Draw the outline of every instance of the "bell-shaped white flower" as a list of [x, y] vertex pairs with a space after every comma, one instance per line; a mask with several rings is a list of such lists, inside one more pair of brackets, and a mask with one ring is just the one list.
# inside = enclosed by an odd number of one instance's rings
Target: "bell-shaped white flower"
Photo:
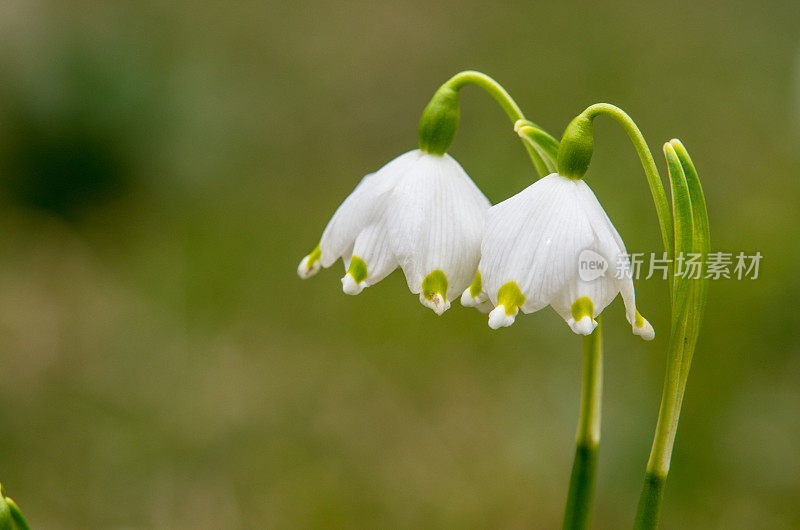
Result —
[[512, 324], [519, 310], [530, 314], [550, 304], [565, 320], [574, 332], [583, 335], [591, 334], [597, 324], [595, 319], [620, 292], [626, 308], [626, 316], [634, 333], [648, 340], [654, 338], [654, 328], [637, 312], [629, 258], [624, 243], [592, 191], [585, 182], [551, 174], [533, 184], [518, 194], [490, 208], [487, 214], [478, 275], [473, 285], [462, 295], [462, 304], [473, 305], [483, 303], [483, 296], [494, 306], [489, 315], [489, 326], [495, 329]]
[[342, 280], [343, 292], [354, 295], [378, 282], [399, 266], [404, 272], [409, 289], [419, 296], [421, 303], [441, 315], [450, 305], [450, 300], [470, 284], [478, 265], [485, 213], [491, 204], [456, 161], [448, 155], [436, 155], [414, 150], [399, 156], [376, 172], [365, 176], [355, 189], [337, 209], [324, 231], [318, 247], [302, 260], [298, 268], [300, 278], [312, 277], [321, 267], [329, 267], [341, 256], [346, 272]]

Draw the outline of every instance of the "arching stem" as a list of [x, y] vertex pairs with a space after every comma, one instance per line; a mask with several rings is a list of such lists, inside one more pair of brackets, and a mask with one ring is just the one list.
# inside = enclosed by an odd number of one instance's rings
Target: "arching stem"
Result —
[[475, 71], [463, 71], [450, 78], [442, 87], [447, 87], [457, 92], [466, 85], [474, 85], [484, 90], [500, 105], [512, 123], [516, 125], [520, 120], [539, 131], [538, 137], [527, 141], [523, 137], [523, 144], [533, 164], [540, 176], [544, 176], [550, 173], [555, 166], [555, 161], [552, 156], [548, 154], [546, 148], [537, 149], [536, 142], [542, 139], [549, 145], [558, 145], [558, 141], [538, 126], [526, 119], [521, 109], [510, 95], [497, 81], [483, 73]]
[[609, 116], [619, 123], [628, 135], [641, 161], [648, 183], [657, 213], [663, 244], [669, 259], [673, 257], [673, 241], [672, 218], [668, 201], [662, 181], [651, 152], [641, 132], [629, 115], [619, 108], [606, 102], [589, 106], [582, 114], [591, 120], [598, 115]]

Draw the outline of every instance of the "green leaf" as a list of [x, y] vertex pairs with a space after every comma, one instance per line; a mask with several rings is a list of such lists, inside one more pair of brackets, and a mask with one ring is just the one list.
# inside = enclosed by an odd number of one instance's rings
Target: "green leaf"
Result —
[[[667, 369], [656, 431], [634, 526], [636, 530], [652, 530], [657, 528], [665, 481], [667, 476], [683, 398], [705, 306], [708, 282], [705, 278], [705, 258], [710, 248], [710, 235], [708, 215], [704, 196], [697, 172], [686, 150], [677, 139], [663, 146], [669, 168], [673, 199], [676, 254], [688, 246], [693, 253], [699, 253], [703, 264], [698, 278], [675, 278], [672, 320], [673, 326], [669, 344]], [[691, 225], [686, 222], [687, 211], [691, 216]], [[690, 227], [688, 242], [686, 227]]]
[[[693, 233], [693, 252], [701, 254], [701, 261], [705, 264], [706, 257], [710, 250], [710, 228], [705, 198], [698, 174], [690, 157], [682, 143], [677, 139], [672, 139], [670, 143], [679, 158], [686, 180], [692, 205], [693, 221], [694, 228]], [[702, 268], [701, 275], [699, 298], [700, 305], [699, 309], [701, 318], [704, 310], [708, 283], [704, 277], [705, 273], [705, 267]]]
[[679, 140], [673, 139], [670, 143], [679, 159], [686, 178], [692, 205], [694, 230], [692, 245], [694, 253], [700, 254], [700, 258], [703, 265], [700, 272], [700, 278], [692, 281], [691, 290], [686, 313], [686, 324], [685, 351], [682, 359], [680, 376], [684, 384], [680, 389], [678, 403], [682, 403], [686, 380], [690, 369], [694, 351], [702, 322], [707, 297], [708, 281], [705, 277], [705, 261], [710, 249], [710, 228], [705, 198], [698, 174], [687, 151]]
[[544, 164], [548, 173], [552, 173], [557, 172], [557, 160], [559, 145], [559, 141], [542, 129], [528, 120], [520, 120], [515, 126], [518, 134], [522, 139], [527, 147], [532, 147]]
[[[666, 143], [663, 149], [667, 161], [672, 200], [674, 239], [674, 255], [676, 259], [681, 256], [687, 257], [693, 250], [693, 215], [691, 199], [687, 182], [680, 160], [671, 144]], [[678, 319], [683, 316], [689, 296], [691, 287], [691, 279], [680, 276], [673, 269], [673, 276], [672, 333], [674, 333], [678, 324]]]

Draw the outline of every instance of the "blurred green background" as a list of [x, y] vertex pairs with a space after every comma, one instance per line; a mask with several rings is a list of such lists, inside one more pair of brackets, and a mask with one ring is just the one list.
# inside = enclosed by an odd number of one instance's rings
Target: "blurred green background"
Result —
[[[516, 326], [492, 333], [484, 316], [457, 304], [440, 319], [411, 296], [399, 271], [356, 298], [340, 293], [340, 264], [303, 283], [294, 274], [298, 261], [313, 247], [330, 215], [363, 175], [415, 146], [418, 115], [438, 85], [465, 67], [483, 70], [504, 84], [531, 118], [558, 136], [571, 118], [592, 102], [608, 101], [628, 110], [647, 136], [662, 171], [661, 143], [680, 136], [700, 171], [707, 195], [715, 250], [764, 254], [757, 281], [715, 281], [688, 388], [663, 513], [664, 529], [800, 529], [800, 340], [799, 323], [800, 5], [797, 1], [564, 2], [205, 2], [8, 1], [3, 3], [0, 34], [0, 480], [35, 528], [557, 528], [563, 511], [578, 410], [580, 341], [551, 309], [518, 319]], [[604, 419], [594, 529], [630, 528], [654, 428], [664, 368], [668, 303], [666, 284], [656, 279], [637, 283], [639, 307], [657, 329], [657, 340], [647, 344], [631, 334], [618, 299], [607, 309]], [[503, 113], [486, 95], [467, 87], [462, 98], [462, 125], [451, 151], [494, 203], [526, 187], [534, 172]], [[600, 119], [589, 181], [633, 253], [660, 249], [656, 218], [637, 157], [620, 128]]]

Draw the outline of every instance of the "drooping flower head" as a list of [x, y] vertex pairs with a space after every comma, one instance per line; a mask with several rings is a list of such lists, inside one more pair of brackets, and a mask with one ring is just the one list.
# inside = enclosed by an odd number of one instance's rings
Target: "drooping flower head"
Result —
[[[567, 178], [554, 173], [536, 182], [518, 194], [490, 208], [487, 213], [478, 274], [472, 286], [462, 296], [462, 304], [487, 308], [493, 306], [489, 316], [489, 325], [494, 329], [512, 324], [518, 312], [531, 313], [550, 305], [561, 315], [575, 333], [589, 336], [597, 325], [595, 319], [620, 292], [626, 308], [626, 315], [634, 333], [648, 340], [654, 337], [653, 327], [637, 312], [629, 260], [624, 243], [592, 191], [583, 180]], [[582, 264], [601, 263], [590, 270], [580, 270]]]
[[305, 279], [317, 273], [320, 267], [329, 267], [341, 257], [346, 271], [342, 281], [344, 293], [353, 295], [378, 282], [399, 266], [404, 272], [411, 293], [419, 294], [420, 302], [440, 315], [449, 308], [451, 299], [468, 286], [478, 265], [485, 212], [490, 206], [489, 202], [457, 162], [447, 154], [430, 154], [418, 149], [399, 156], [374, 173], [365, 176], [354, 190], [338, 208], [324, 230], [319, 245], [298, 265], [298, 275]]

